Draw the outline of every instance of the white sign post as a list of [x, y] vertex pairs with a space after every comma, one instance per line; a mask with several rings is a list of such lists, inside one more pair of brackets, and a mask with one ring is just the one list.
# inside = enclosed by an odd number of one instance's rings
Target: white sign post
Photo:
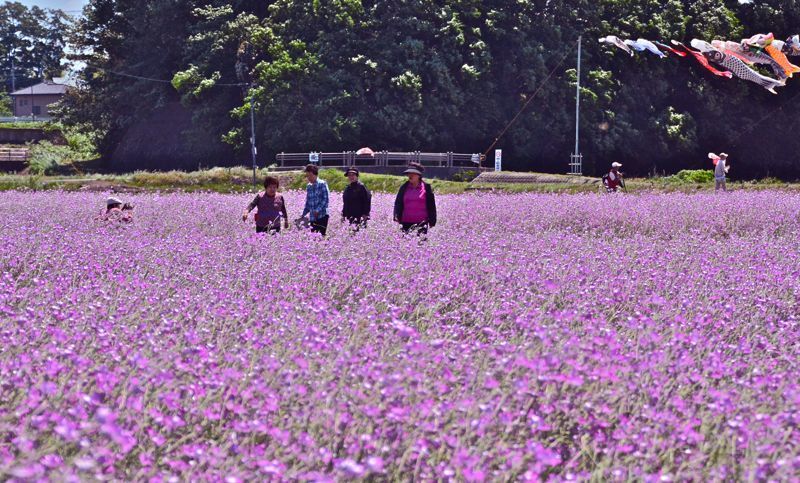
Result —
[[310, 152], [309, 155], [309, 163], [311, 164], [315, 164], [315, 165], [319, 163], [319, 153], [315, 152]]
[[502, 150], [498, 148], [495, 152], [495, 171], [502, 171]]

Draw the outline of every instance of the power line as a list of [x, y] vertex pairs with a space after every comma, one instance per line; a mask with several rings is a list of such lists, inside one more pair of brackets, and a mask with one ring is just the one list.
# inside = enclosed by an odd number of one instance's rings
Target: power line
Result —
[[[169, 84], [171, 85], [173, 81], [169, 80], [159, 79], [136, 75], [119, 72], [104, 68], [91, 65], [92, 64], [86, 64], [87, 67], [96, 70], [119, 76], [152, 82]], [[243, 83], [215, 83], [213, 87], [243, 87], [248, 86], [251, 84]]]
[[[255, 188], [256, 184], [257, 154], [255, 131], [255, 117], [254, 108], [255, 100], [251, 95], [250, 100], [250, 114], [251, 132], [250, 141], [253, 166], [253, 183]], [[173, 81], [117, 72], [88, 64], [85, 67], [123, 77], [146, 81], [171, 85]], [[251, 84], [243, 83], [215, 83], [213, 87], [240, 87], [251, 86]]]
[[775, 108], [771, 110], [765, 115], [757, 121], [749, 124], [747, 128], [742, 132], [737, 134], [733, 144], [728, 149], [729, 151], [731, 147], [736, 147], [741, 144], [742, 141], [746, 139], [744, 135], [747, 135], [757, 128], [761, 126], [762, 122], [771, 117], [779, 111], [780, 111], [799, 96], [800, 96], [800, 90], [786, 100], [782, 102]]
[[495, 147], [501, 138], [505, 135], [508, 130], [515, 122], [546, 85], [548, 81], [560, 67], [569, 55], [571, 53], [567, 52], [561, 59], [557, 65], [553, 68], [534, 93], [525, 103], [522, 107], [495, 139], [488, 149], [484, 153], [484, 157]]

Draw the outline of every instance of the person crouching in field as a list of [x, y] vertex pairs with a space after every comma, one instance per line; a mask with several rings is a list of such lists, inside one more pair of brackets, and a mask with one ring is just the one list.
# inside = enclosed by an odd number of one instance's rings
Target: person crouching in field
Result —
[[306, 190], [306, 200], [301, 219], [308, 215], [312, 232], [320, 233], [323, 237], [326, 235], [329, 219], [328, 209], [329, 201], [329, 188], [325, 181], [318, 178], [319, 173], [319, 169], [316, 165], [310, 164], [305, 167], [306, 178], [308, 182]]
[[370, 218], [371, 206], [371, 194], [364, 184], [359, 181], [359, 170], [354, 167], [350, 167], [345, 174], [350, 182], [343, 192], [343, 199], [342, 222], [346, 221], [350, 224], [353, 231], [357, 231], [362, 228], [366, 228], [367, 222]]
[[604, 176], [604, 182], [607, 192], [612, 193], [618, 192], [620, 188], [625, 189], [625, 184], [623, 178], [623, 174], [619, 170], [622, 166], [622, 164], [618, 162], [613, 162], [610, 172]]
[[424, 167], [417, 163], [411, 163], [404, 172], [408, 177], [408, 181], [401, 186], [396, 198], [394, 208], [394, 220], [401, 224], [404, 233], [408, 233], [412, 230], [416, 231], [418, 235], [425, 235], [430, 227], [434, 227], [437, 222], [437, 213], [434, 193], [431, 185], [424, 182], [422, 178]]
[[279, 233], [281, 229], [281, 217], [284, 221], [284, 227], [288, 229], [288, 216], [285, 202], [283, 196], [278, 193], [279, 185], [279, 180], [271, 176], [267, 176], [264, 182], [265, 191], [258, 193], [248, 206], [242, 217], [243, 221], [247, 221], [250, 212], [257, 207], [255, 217], [257, 233]]
[[133, 214], [134, 206], [128, 203], [123, 203], [119, 198], [113, 197], [108, 197], [106, 204], [106, 209], [102, 211], [98, 218], [99, 220], [116, 222], [129, 223], [133, 222]]

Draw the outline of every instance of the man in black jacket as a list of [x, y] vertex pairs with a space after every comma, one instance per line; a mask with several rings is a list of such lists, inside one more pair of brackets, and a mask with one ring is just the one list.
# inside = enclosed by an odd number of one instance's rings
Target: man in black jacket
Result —
[[359, 181], [359, 171], [356, 167], [347, 168], [346, 175], [350, 182], [343, 192], [343, 200], [342, 221], [348, 221], [356, 231], [361, 228], [365, 228], [367, 221], [370, 217], [371, 207], [371, 194], [364, 184]]

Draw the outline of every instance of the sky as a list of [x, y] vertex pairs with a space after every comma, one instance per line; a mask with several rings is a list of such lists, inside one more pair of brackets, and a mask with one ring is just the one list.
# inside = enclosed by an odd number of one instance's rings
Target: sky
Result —
[[79, 13], [83, 6], [87, 4], [89, 0], [18, 0], [23, 4], [30, 7], [35, 5], [44, 8], [56, 8], [67, 11], [74, 11], [75, 14]]

